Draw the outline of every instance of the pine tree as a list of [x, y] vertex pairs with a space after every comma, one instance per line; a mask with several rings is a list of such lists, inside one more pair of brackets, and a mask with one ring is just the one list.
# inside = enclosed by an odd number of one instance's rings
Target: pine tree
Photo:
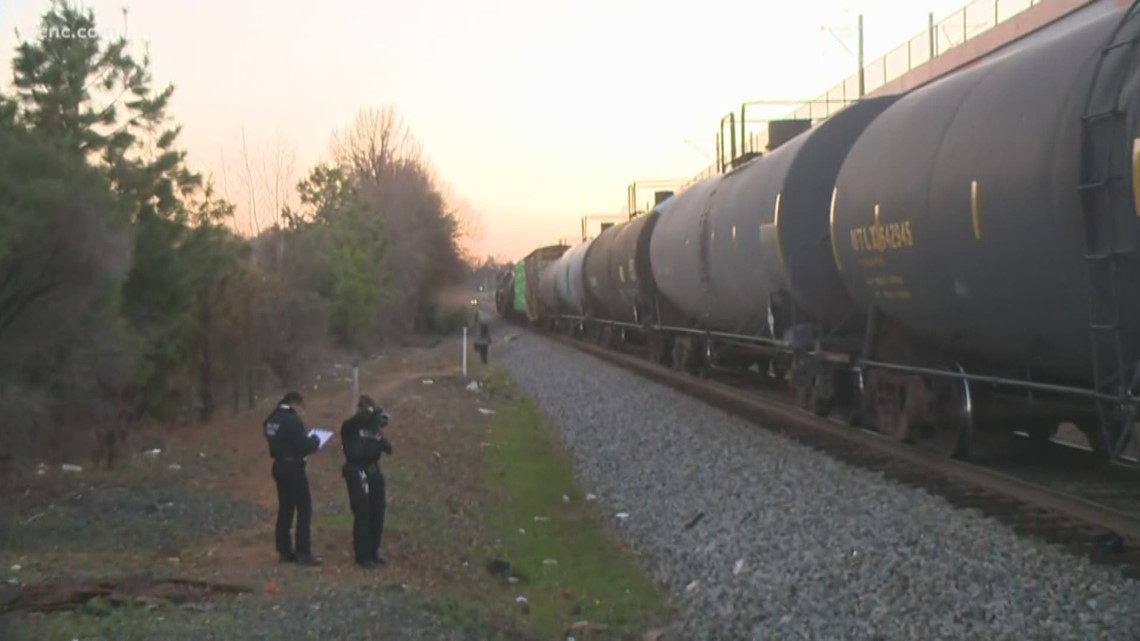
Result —
[[[186, 153], [176, 147], [181, 128], [170, 123], [168, 109], [174, 86], [155, 90], [147, 53], [137, 60], [125, 36], [106, 43], [98, 38], [52, 37], [60, 33], [100, 33], [92, 10], [81, 10], [65, 0], [55, 0], [42, 17], [39, 41], [20, 43], [13, 66], [17, 118], [65, 152], [84, 158], [103, 171], [116, 193], [129, 207], [134, 230], [133, 263], [123, 288], [122, 311], [144, 345], [136, 376], [135, 400], [141, 414], [161, 415], [189, 402], [192, 387], [186, 381], [202, 359], [212, 362], [205, 337], [213, 330], [209, 308], [226, 276], [223, 269], [235, 269], [245, 250], [220, 223], [232, 214], [232, 206], [216, 198], [210, 185], [186, 166]], [[210, 389], [197, 389], [207, 419], [212, 405]], [[212, 386], [212, 376], [198, 372], [199, 385]]]

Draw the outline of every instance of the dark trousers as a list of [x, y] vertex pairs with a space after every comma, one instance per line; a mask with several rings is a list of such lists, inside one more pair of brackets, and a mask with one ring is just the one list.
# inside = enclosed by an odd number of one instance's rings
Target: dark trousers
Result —
[[346, 465], [344, 471], [352, 511], [354, 516], [353, 529], [353, 545], [356, 562], [364, 562], [378, 558], [384, 523], [386, 508], [386, 489], [384, 476], [375, 468], [367, 473], [365, 479], [361, 478], [358, 467]]
[[487, 364], [489, 346], [485, 345], [476, 345], [475, 348], [478, 352], [480, 356], [482, 363]]
[[[312, 506], [308, 480], [304, 463], [274, 461], [272, 475], [276, 482], [278, 498], [278, 514], [276, 524], [276, 547], [279, 555], [289, 558], [311, 556], [310, 532], [312, 513]], [[295, 514], [296, 518], [296, 548], [292, 545], [291, 531]]]

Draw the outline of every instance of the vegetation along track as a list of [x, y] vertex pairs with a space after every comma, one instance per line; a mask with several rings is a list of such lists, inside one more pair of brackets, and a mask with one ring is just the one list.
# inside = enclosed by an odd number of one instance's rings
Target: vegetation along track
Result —
[[[616, 352], [542, 328], [514, 323], [540, 335], [682, 391], [732, 413], [754, 420], [759, 424], [852, 465], [882, 472], [886, 477], [932, 492], [961, 508], [975, 508], [993, 519], [1011, 526], [1019, 535], [1036, 537], [1096, 563], [1120, 566], [1123, 576], [1140, 580], [1140, 486], [1134, 473], [1096, 468], [1098, 481], [1080, 480], [1084, 499], [1067, 491], [1078, 486], [1068, 479], [1062, 490], [1056, 482], [1046, 482], [1042, 475], [1065, 478], [1074, 462], [1083, 462], [1086, 458], [1075, 452], [1055, 454], [1063, 467], [1031, 467], [1035, 480], [1017, 478], [1000, 467], [988, 467], [944, 458], [889, 439], [881, 435], [813, 415], [787, 402], [765, 397], [720, 382], [696, 377], [657, 365], [639, 356]], [[1131, 504], [1129, 510], [1116, 509], [1120, 504]]]

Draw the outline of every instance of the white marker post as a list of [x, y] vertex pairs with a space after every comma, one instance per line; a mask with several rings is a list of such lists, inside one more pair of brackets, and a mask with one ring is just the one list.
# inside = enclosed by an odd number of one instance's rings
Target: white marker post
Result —
[[466, 349], [467, 333], [467, 329], [466, 324], [463, 328], [462, 355], [462, 369], [464, 378], [468, 377], [467, 376], [467, 354]]
[[358, 361], [353, 361], [353, 371], [352, 398], [350, 399], [351, 407], [351, 411], [355, 412], [357, 400], [360, 396], [359, 375], [359, 365]]

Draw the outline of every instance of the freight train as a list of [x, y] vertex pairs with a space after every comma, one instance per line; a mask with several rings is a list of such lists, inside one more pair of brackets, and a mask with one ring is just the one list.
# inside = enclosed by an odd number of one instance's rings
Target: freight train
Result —
[[790, 388], [802, 409], [831, 416], [947, 456], [970, 456], [983, 435], [1019, 433], [1041, 444], [1065, 421], [1083, 430], [1094, 451], [1116, 459], [1132, 434], [1140, 381], [1140, 87], [1140, 12], [1136, 4], [1051, 39], [983, 62], [906, 93], [862, 99], [761, 155], [694, 184], [669, 199], [575, 247], [546, 246], [531, 253], [500, 279], [500, 314], [625, 350], [640, 345], [654, 361], [697, 375], [754, 370], [761, 384]]

